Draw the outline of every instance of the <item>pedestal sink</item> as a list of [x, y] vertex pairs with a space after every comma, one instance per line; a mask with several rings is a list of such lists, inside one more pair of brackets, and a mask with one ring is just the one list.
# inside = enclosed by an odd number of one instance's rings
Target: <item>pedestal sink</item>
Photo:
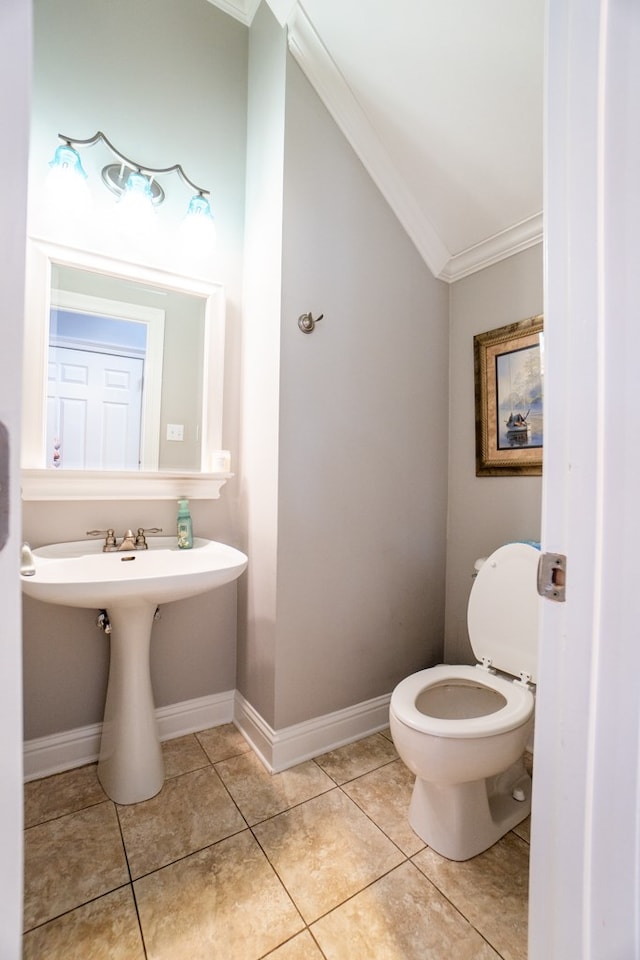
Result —
[[148, 539], [149, 549], [103, 553], [101, 542], [79, 541], [49, 545], [34, 549], [35, 575], [22, 578], [23, 593], [41, 601], [69, 606], [106, 609], [111, 623], [110, 665], [98, 771], [98, 776], [107, 795], [119, 804], [130, 804], [147, 799], [158, 793], [164, 783], [164, 767], [156, 723], [149, 662], [151, 630], [157, 605], [199, 594], [234, 580], [245, 570], [248, 560], [244, 553], [222, 543], [195, 537], [191, 550], [178, 549], [176, 537], [156, 537]]

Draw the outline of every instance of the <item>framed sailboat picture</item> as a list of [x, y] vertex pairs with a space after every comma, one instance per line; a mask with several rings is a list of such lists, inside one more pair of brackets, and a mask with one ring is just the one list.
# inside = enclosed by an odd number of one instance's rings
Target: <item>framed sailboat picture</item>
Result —
[[543, 387], [544, 373], [543, 316], [537, 316], [474, 336], [475, 405], [476, 417], [476, 476], [541, 475], [543, 452]]

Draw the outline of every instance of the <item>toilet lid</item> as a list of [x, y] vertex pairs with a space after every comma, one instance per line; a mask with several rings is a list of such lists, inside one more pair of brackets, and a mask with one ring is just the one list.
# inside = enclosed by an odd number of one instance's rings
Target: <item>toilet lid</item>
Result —
[[540, 598], [537, 592], [537, 571], [540, 552], [528, 543], [512, 543], [501, 547], [488, 557], [481, 567], [474, 582], [469, 600], [467, 620], [471, 645], [478, 661], [488, 658], [494, 668], [518, 677], [522, 673], [528, 673], [535, 683], [537, 672], [537, 652], [539, 605]]

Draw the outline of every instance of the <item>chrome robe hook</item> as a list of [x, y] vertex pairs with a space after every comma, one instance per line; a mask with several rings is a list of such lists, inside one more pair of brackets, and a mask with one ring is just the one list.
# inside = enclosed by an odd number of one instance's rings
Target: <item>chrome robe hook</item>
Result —
[[314, 320], [312, 313], [308, 312], [299, 316], [298, 321], [298, 325], [301, 331], [306, 334], [313, 332], [316, 324], [323, 318], [324, 314], [319, 314], [321, 315]]

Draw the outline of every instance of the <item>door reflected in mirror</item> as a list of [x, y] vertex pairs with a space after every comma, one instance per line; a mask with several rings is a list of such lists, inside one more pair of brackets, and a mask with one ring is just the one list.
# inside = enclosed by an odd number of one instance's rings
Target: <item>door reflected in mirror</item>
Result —
[[46, 465], [62, 469], [115, 470], [184, 470], [195, 473], [201, 468], [202, 406], [205, 298], [185, 293], [161, 289], [76, 268], [52, 264], [48, 357]]

